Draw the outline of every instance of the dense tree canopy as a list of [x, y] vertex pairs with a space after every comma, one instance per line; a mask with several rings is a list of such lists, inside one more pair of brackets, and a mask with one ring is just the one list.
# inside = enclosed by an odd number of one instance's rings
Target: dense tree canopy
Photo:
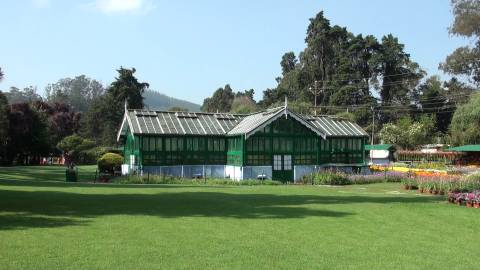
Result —
[[459, 107], [455, 112], [452, 119], [452, 123], [450, 127], [451, 131], [450, 135], [451, 143], [455, 145], [474, 144], [480, 144], [480, 94], [476, 93], [478, 94], [473, 95], [469, 102]]
[[49, 103], [64, 103], [69, 105], [76, 111], [83, 112], [87, 111], [91, 102], [97, 98], [104, 94], [104, 88], [100, 82], [89, 78], [84, 75], [81, 75], [74, 78], [64, 78], [55, 83], [47, 85], [46, 90], [46, 98]]
[[96, 144], [92, 141], [84, 138], [76, 134], [74, 134], [63, 138], [56, 146], [63, 152], [66, 159], [66, 163], [69, 164], [74, 163], [78, 163], [80, 159], [80, 155], [82, 151], [90, 149]]
[[[287, 96], [291, 110], [301, 113], [328, 114], [357, 122], [369, 132], [376, 131], [382, 141], [397, 144], [404, 148], [412, 148], [417, 144], [433, 142], [435, 135], [447, 136], [453, 144], [480, 143], [480, 97], [475, 92], [480, 83], [480, 2], [476, 0], [452, 0], [454, 20], [450, 29], [451, 34], [470, 38], [472, 45], [458, 48], [440, 65], [442, 70], [454, 76], [444, 83], [439, 77], [423, 78], [427, 75], [411, 57], [399, 39], [391, 34], [377, 38], [371, 35], [355, 34], [344, 27], [331, 24], [322, 11], [309, 20], [305, 38], [305, 48], [297, 54], [291, 51], [282, 55], [280, 60], [281, 74], [276, 79], [277, 85], [263, 91], [263, 99], [256, 103], [253, 89], [240, 92], [234, 91], [229, 84], [217, 89], [212, 96], [205, 99], [201, 107], [202, 111], [211, 112], [249, 113], [270, 107], [283, 106]], [[45, 87], [46, 98], [42, 99], [34, 86], [23, 88], [11, 87], [8, 92], [0, 93], [0, 163], [33, 163], [42, 155], [59, 154], [59, 148], [74, 159], [78, 159], [78, 153], [92, 146], [115, 146], [116, 134], [123, 118], [125, 105], [132, 110], [145, 108], [144, 98], [155, 99], [163, 94], [148, 90], [149, 84], [138, 80], [135, 75], [136, 70], [119, 67], [116, 79], [105, 89], [99, 82], [84, 75], [62, 79]], [[167, 102], [147, 104], [153, 109], [160, 107], [179, 111], [199, 109], [194, 103], [172, 103], [173, 98]], [[4, 74], [0, 68], [0, 81]]]
[[[367, 125], [371, 119], [371, 113], [370, 106], [387, 105], [408, 105], [411, 99], [412, 90], [422, 77], [424, 73], [404, 50], [404, 45], [399, 43], [398, 39], [391, 35], [383, 37], [381, 43], [373, 36], [355, 35], [343, 27], [336, 25], [332, 26], [329, 20], [325, 18], [322, 11], [310, 20], [305, 40], [306, 48], [300, 53], [298, 61], [292, 52], [286, 53], [282, 58], [281, 64], [282, 70], [282, 77], [278, 78], [278, 86], [273, 89], [267, 89], [260, 104], [264, 106], [270, 106], [282, 100], [286, 96], [291, 100], [321, 105], [321, 113], [337, 114], [339, 108], [350, 108], [356, 119], [361, 125]], [[382, 122], [397, 119], [402, 115], [397, 112], [392, 114], [382, 110], [378, 114]], [[380, 96], [380, 103], [376, 100], [375, 96]]]
[[37, 163], [41, 156], [48, 156], [51, 152], [51, 141], [49, 137], [47, 122], [45, 118], [27, 103], [18, 103], [10, 106], [9, 119], [9, 141], [7, 147], [7, 156], [6, 160], [10, 163], [16, 161], [26, 164]]
[[469, 38], [474, 41], [474, 46], [464, 46], [457, 49], [451, 54], [446, 59], [440, 66], [444, 71], [453, 75], [462, 75], [468, 77], [473, 82], [478, 85], [480, 85], [480, 8], [480, 2], [477, 0], [452, 0], [452, 4], [454, 17], [454, 21], [450, 29], [452, 34]]
[[209, 112], [230, 112], [231, 108], [235, 95], [232, 89], [229, 84], [222, 88], [218, 88], [213, 94], [213, 96], [205, 99], [201, 108], [202, 111]]
[[8, 138], [9, 132], [9, 125], [10, 125], [8, 116], [9, 114], [9, 110], [8, 101], [5, 95], [0, 91], [0, 165], [4, 165], [8, 162], [6, 161], [7, 155]]
[[110, 147], [116, 143], [116, 134], [123, 118], [126, 105], [130, 109], [144, 109], [143, 97], [142, 95], [149, 86], [147, 82], [141, 82], [134, 76], [136, 68], [128, 69], [122, 67], [116, 71], [120, 74], [111, 84], [104, 95], [92, 101], [89, 109], [85, 114], [82, 126], [83, 126], [82, 133], [86, 137], [95, 139], [96, 142]]
[[37, 88], [32, 86], [28, 86], [30, 87], [26, 87], [22, 90], [16, 87], [10, 87], [9, 91], [5, 93], [6, 96], [9, 102], [9, 104], [24, 103], [28, 103], [42, 100], [42, 98], [37, 92]]
[[389, 123], [384, 125], [379, 134], [380, 138], [383, 143], [395, 144], [405, 149], [411, 149], [420, 144], [431, 143], [434, 136], [432, 136], [433, 131], [435, 123], [433, 118], [427, 116], [423, 116], [419, 121], [413, 121], [408, 117], [404, 117], [400, 119], [395, 123]]

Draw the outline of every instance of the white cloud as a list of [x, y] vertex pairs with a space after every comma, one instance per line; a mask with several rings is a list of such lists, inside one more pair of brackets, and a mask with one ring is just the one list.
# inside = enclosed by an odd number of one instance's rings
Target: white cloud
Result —
[[[89, 4], [89, 7], [107, 14], [128, 13], [146, 13], [150, 11], [155, 7], [152, 0], [97, 0]], [[38, 0], [36, 1], [42, 1]]]
[[37, 7], [42, 8], [46, 7], [50, 4], [50, 0], [32, 0], [33, 5]]

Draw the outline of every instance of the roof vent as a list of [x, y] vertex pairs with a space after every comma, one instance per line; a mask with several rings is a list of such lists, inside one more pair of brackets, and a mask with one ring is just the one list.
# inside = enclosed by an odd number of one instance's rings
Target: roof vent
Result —
[[156, 117], [157, 115], [157, 113], [153, 111], [135, 111], [135, 115], [137, 116], [150, 117]]
[[195, 113], [183, 112], [177, 112], [174, 114], [178, 117], [176, 118], [198, 118], [198, 117]]
[[215, 114], [215, 118], [219, 120], [236, 120], [236, 117], [231, 114]]

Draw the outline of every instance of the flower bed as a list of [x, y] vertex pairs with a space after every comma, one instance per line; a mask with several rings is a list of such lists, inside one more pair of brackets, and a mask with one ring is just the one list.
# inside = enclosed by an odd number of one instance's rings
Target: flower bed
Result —
[[407, 174], [399, 172], [391, 171], [385, 171], [383, 172], [374, 172], [373, 174], [365, 175], [358, 175], [356, 174], [352, 175], [348, 175], [347, 179], [348, 178], [352, 184], [368, 184], [372, 183], [391, 182], [401, 182], [402, 180], [403, 179], [407, 177]]
[[480, 190], [475, 190], [477, 191], [469, 192], [449, 192], [447, 198], [448, 202], [457, 204], [457, 205], [461, 206], [465, 205], [468, 208], [480, 208]]
[[346, 174], [341, 172], [329, 171], [322, 171], [316, 173], [305, 175], [299, 182], [304, 184], [327, 185], [341, 185], [362, 184], [366, 184], [386, 182], [400, 182], [407, 174], [391, 171], [375, 172], [372, 174], [363, 175], [359, 174]]

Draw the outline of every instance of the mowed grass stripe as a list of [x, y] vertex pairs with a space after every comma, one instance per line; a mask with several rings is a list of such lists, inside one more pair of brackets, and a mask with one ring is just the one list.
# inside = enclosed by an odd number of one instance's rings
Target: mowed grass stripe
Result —
[[[480, 237], [478, 231], [480, 211], [458, 207], [444, 202], [443, 198], [402, 191], [399, 184], [377, 184], [345, 187], [285, 186], [196, 187], [176, 185], [136, 186], [82, 184], [76, 185], [35, 181], [0, 181], [0, 265], [6, 269], [80, 269], [307, 269], [447, 269], [474, 269], [478, 261], [471, 251], [478, 250]], [[391, 194], [392, 190], [401, 194]]]

